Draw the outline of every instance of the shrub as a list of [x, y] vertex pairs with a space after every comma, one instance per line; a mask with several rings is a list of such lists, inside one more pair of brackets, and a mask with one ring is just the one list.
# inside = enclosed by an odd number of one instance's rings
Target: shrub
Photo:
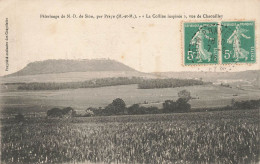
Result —
[[235, 109], [255, 109], [260, 108], [260, 99], [258, 100], [252, 100], [237, 102], [234, 100], [232, 100], [232, 107]]
[[185, 90], [183, 90], [179, 92], [178, 93], [178, 97], [181, 98], [183, 98], [181, 99], [187, 102], [191, 99], [191, 93], [188, 91], [184, 89]]
[[85, 115], [83, 116], [87, 117], [91, 117], [94, 116], [94, 112], [92, 110], [88, 110], [87, 108]]
[[66, 116], [73, 117], [76, 115], [76, 111], [72, 108], [71, 107], [67, 107], [63, 109], [62, 108], [62, 112], [63, 116], [68, 115]]
[[102, 112], [106, 115], [116, 115], [127, 114], [126, 105], [124, 101], [122, 99], [118, 98], [114, 100], [113, 101], [113, 102], [105, 107], [105, 110]]
[[59, 118], [64, 117], [72, 117], [76, 116], [76, 112], [73, 108], [69, 107], [67, 107], [62, 109], [58, 108], [53, 108], [47, 111], [47, 116], [50, 117], [61, 117]]
[[61, 109], [57, 108], [53, 108], [47, 111], [47, 116], [50, 117], [62, 117], [63, 113], [63, 111]]
[[138, 114], [138, 111], [140, 107], [139, 104], [133, 104], [133, 105], [127, 108], [128, 114], [132, 115], [137, 114]]
[[191, 108], [191, 106], [188, 102], [187, 104], [187, 99], [183, 98], [180, 98], [176, 101], [177, 107], [178, 110], [176, 111], [181, 112], [188, 112]]
[[175, 102], [172, 100], [166, 100], [163, 104], [163, 113], [169, 113], [173, 112], [177, 109], [177, 105], [176, 102]]
[[191, 105], [187, 102], [187, 99], [181, 98], [180, 98], [175, 102], [172, 100], [166, 100], [163, 104], [163, 112], [166, 113], [172, 113], [176, 112], [180, 113], [183, 112], [187, 112], [191, 109]]
[[160, 113], [160, 110], [156, 107], [148, 107], [140, 106], [139, 104], [135, 104], [133, 105], [128, 108], [127, 107], [128, 114], [132, 115], [145, 114], [156, 114]]

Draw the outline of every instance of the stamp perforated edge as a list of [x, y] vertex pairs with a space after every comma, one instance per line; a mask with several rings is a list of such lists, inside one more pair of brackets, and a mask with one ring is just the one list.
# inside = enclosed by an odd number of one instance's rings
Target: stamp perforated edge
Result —
[[185, 55], [184, 48], [184, 23], [204, 23], [213, 22], [215, 21], [213, 20], [194, 20], [180, 21], [180, 27], [181, 43], [180, 48], [181, 46], [181, 65], [184, 67], [188, 67], [209, 66], [216, 65], [214, 66], [220, 65], [224, 66], [231, 65], [244, 65], [251, 66], [258, 63], [257, 60], [258, 59], [257, 56], [258, 49], [257, 45], [258, 41], [256, 34], [256, 32], [258, 28], [256, 25], [257, 23], [256, 19], [227, 19], [223, 20], [214, 20], [219, 24], [221, 24], [221, 22], [229, 22], [248, 21], [252, 21], [254, 22], [255, 36], [255, 61], [253, 62], [235, 63], [222, 63], [222, 55], [221, 36], [221, 32], [219, 27], [218, 30], [218, 45], [221, 47], [218, 47], [218, 63], [207, 63], [195, 64], [191, 64], [185, 65], [185, 61], [184, 59]]
[[[223, 63], [222, 60], [222, 43], [219, 44], [221, 44], [220, 53], [221, 65], [246, 65], [250, 66], [257, 63], [257, 46], [256, 48], [257, 43], [256, 30], [257, 30], [256, 27], [256, 20], [253, 20], [249, 19], [251, 20], [241, 19], [235, 19], [231, 20], [224, 20], [219, 23], [226, 22], [244, 22], [242, 21], [249, 22], [253, 22], [254, 24], [254, 39], [255, 55], [255, 59], [254, 61], [242, 62], [227, 62]], [[220, 43], [222, 40], [221, 38]], [[221, 33], [220, 34], [221, 36]]]

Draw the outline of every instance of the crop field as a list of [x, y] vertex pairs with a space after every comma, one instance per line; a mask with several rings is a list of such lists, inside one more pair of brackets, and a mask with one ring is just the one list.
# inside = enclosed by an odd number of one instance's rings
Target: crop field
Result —
[[134, 104], [147, 102], [146, 106], [155, 106], [161, 109], [162, 103], [166, 100], [177, 100], [178, 96], [177, 93], [184, 89], [190, 91], [193, 98], [190, 102], [192, 108], [219, 107], [229, 105], [231, 104], [231, 100], [234, 99], [237, 101], [254, 99], [258, 99], [260, 93], [259, 89], [250, 91], [224, 87], [213, 85], [192, 86], [186, 87], [173, 88], [153, 89], [138, 89], [136, 85], [123, 85], [121, 86], [116, 86], [96, 88], [85, 88], [75, 89], [40, 91], [19, 91], [15, 90], [11, 91], [4, 91], [0, 93], [0, 106], [9, 110], [7, 111], [18, 110], [29, 110], [32, 112], [44, 112], [53, 107], [72, 107], [77, 110], [85, 110], [89, 107], [103, 107], [107, 105], [117, 98], [122, 98], [128, 106]]
[[84, 118], [58, 119], [34, 118], [28, 118], [22, 123], [17, 123], [12, 119], [2, 119], [1, 160], [4, 163], [74, 163], [72, 162], [81, 163], [259, 163], [259, 148], [260, 144], [259, 139], [259, 109], [255, 110], [226, 111], [218, 112], [206, 112], [179, 114], [171, 114], [128, 116], [102, 117]]

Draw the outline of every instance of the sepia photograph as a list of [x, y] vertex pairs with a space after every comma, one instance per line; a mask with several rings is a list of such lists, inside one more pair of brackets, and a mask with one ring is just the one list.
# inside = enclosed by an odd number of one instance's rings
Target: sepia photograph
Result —
[[7, 164], [115, 164], [250, 164], [260, 163], [260, 59], [259, 55], [260, 19], [260, 1], [232, 0], [207, 1], [177, 0], [148, 1], [138, 0], [129, 1], [123, 0], [102, 0], [98, 1], [88, 0], [53, 0], [7, 0], [0, 2], [0, 147], [0, 163]]

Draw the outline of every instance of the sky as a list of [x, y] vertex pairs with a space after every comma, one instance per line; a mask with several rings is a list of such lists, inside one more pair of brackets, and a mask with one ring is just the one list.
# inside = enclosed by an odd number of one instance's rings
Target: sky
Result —
[[[108, 1], [102, 0], [98, 1], [90, 0], [83, 1], [61, 0], [55, 1], [47, 0], [43, 1], [35, 0], [25, 0], [21, 1], [17, 0], [0, 1], [0, 76], [15, 72], [23, 68], [30, 62], [52, 59], [86, 59], [107, 58], [116, 60], [125, 64], [139, 71], [146, 72], [189, 71], [239, 71], [260, 69], [260, 58], [258, 57], [260, 30], [260, 1], [254, 0], [248, 2], [244, 0], [232, 1], [219, 0], [218, 2], [201, 0], [196, 2], [189, 0], [178, 1], [176, 0], [171, 1], [167, 0], [160, 1], [136, 1], [114, 0]], [[256, 52], [257, 60], [256, 64], [228, 65], [192, 66], [184, 66], [183, 61], [182, 36], [183, 38], [182, 21], [210, 21], [237, 20], [235, 19], [250, 20], [256, 20]], [[195, 15], [204, 14], [218, 14], [223, 15], [223, 19], [159, 19], [161, 18], [145, 19], [66, 19], [40, 18], [40, 15], [78, 15], [106, 15], [126, 14], [147, 15], [157, 14]], [[7, 72], [6, 70], [5, 51], [6, 47], [5, 40], [5, 21], [8, 17], [8, 61], [9, 67]]]

